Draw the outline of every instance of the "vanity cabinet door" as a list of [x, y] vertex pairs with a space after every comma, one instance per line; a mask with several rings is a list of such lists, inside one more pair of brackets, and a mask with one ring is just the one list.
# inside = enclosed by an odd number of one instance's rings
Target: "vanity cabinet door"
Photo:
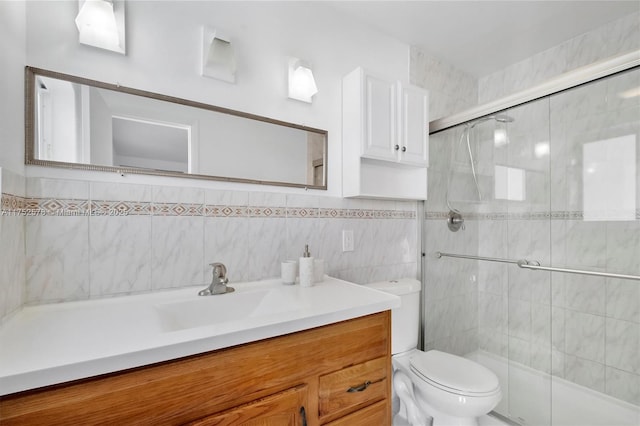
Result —
[[308, 405], [308, 390], [306, 385], [302, 385], [286, 390], [270, 396], [201, 419], [187, 424], [191, 426], [224, 426], [228, 425], [241, 426], [307, 426], [306, 412]]

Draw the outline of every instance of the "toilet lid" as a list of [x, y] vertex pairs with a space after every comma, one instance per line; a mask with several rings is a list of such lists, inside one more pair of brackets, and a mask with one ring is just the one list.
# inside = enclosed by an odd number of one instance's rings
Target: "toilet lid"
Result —
[[496, 392], [499, 388], [499, 383], [496, 375], [485, 367], [465, 358], [435, 350], [431, 350], [426, 352], [418, 351], [410, 359], [411, 370], [417, 375], [425, 380], [433, 383], [444, 389], [456, 393], [461, 393], [473, 395], [486, 394]]

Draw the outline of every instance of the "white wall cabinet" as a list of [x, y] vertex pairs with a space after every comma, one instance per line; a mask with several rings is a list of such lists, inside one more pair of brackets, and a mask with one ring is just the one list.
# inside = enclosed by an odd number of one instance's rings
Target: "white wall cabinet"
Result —
[[343, 124], [342, 128], [343, 158], [343, 196], [350, 197], [425, 200], [427, 195], [428, 135], [428, 92], [420, 88], [409, 86], [374, 75], [361, 68], [358, 68], [343, 78]]

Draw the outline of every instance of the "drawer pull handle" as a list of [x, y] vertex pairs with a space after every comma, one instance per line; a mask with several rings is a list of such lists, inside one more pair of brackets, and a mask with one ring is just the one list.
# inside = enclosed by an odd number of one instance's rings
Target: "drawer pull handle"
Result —
[[367, 389], [371, 384], [371, 382], [367, 380], [362, 384], [358, 386], [351, 387], [346, 391], [350, 393], [355, 392], [361, 392]]
[[300, 411], [301, 425], [303, 426], [307, 426], [306, 410], [305, 410], [304, 406], [301, 406]]

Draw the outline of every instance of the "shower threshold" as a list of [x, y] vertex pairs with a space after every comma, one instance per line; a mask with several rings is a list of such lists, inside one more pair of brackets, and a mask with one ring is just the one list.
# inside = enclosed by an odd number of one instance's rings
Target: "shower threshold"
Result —
[[[576, 426], [637, 426], [640, 419], [640, 406], [632, 404], [559, 377], [551, 375], [486, 351], [477, 350], [465, 356], [490, 369], [498, 376], [503, 396], [502, 400], [492, 413], [494, 417], [502, 419], [512, 425], [534, 425], [538, 426], [549, 425]], [[504, 417], [504, 413], [509, 413], [509, 418]], [[523, 419], [514, 423], [513, 419]]]

